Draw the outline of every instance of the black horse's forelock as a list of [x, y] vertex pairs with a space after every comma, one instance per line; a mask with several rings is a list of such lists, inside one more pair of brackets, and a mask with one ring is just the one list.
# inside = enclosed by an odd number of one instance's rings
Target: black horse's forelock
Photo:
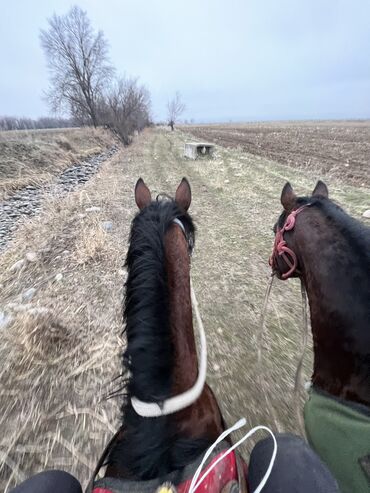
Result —
[[[128, 272], [124, 310], [125, 333], [127, 338], [127, 347], [123, 357], [123, 365], [128, 374], [126, 390], [127, 396], [122, 407], [122, 415], [124, 431], [123, 439], [110, 454], [109, 463], [137, 479], [148, 479], [157, 477], [183, 466], [183, 459], [177, 449], [184, 446], [184, 439], [179, 440], [170, 417], [144, 418], [138, 416], [132, 407], [130, 397], [134, 396], [146, 402], [161, 402], [170, 396], [173, 365], [172, 348], [169, 320], [169, 298], [165, 258], [165, 234], [175, 218], [179, 219], [184, 226], [188, 237], [194, 237], [195, 228], [190, 216], [180, 208], [174, 200], [153, 201], [153, 202], [137, 214], [132, 223], [128, 251], [125, 264]], [[193, 440], [187, 448], [198, 454], [206, 444]]]

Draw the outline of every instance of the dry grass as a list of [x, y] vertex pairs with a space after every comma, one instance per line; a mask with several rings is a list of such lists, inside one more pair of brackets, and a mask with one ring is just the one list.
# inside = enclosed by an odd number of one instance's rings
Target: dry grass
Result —
[[[102, 402], [103, 397], [111, 388], [111, 381], [120, 373], [119, 354], [121, 346], [121, 300], [124, 273], [121, 268], [125, 251], [125, 237], [122, 231], [129, 226], [120, 223], [122, 207], [114, 202], [119, 193], [115, 184], [120, 174], [120, 163], [125, 161], [123, 150], [114, 158], [84, 187], [64, 198], [50, 196], [45, 199], [41, 214], [21, 226], [15, 239], [0, 259], [3, 268], [0, 275], [1, 290], [0, 309], [4, 311], [9, 320], [0, 345], [0, 357], [3, 363], [0, 370], [0, 427], [4, 432], [0, 441], [0, 488], [9, 488], [25, 476], [47, 467], [57, 467], [72, 471], [86, 481], [105, 442], [117, 426], [118, 410], [116, 401]], [[28, 252], [36, 252], [36, 260], [26, 262], [16, 273], [10, 270], [15, 261], [26, 258]], [[33, 300], [22, 301], [23, 294], [30, 287], [37, 289]], [[114, 221], [114, 229], [107, 234], [100, 224], [105, 220]], [[99, 212], [85, 212], [90, 206], [101, 207]], [[112, 190], [115, 195], [112, 203]]]
[[[268, 306], [267, 323], [268, 331], [264, 337], [261, 368], [257, 363], [260, 317], [269, 271], [267, 261], [273, 241], [272, 226], [280, 210], [278, 198], [286, 178], [296, 185], [297, 191], [306, 193], [313, 188], [317, 176], [233, 149], [218, 147], [214, 160], [189, 161], [182, 157], [185, 133], [158, 130], [144, 133], [137, 142], [114, 157], [83, 187], [64, 198], [48, 197], [41, 214], [21, 226], [15, 239], [1, 255], [0, 291], [0, 307], [10, 318], [0, 345], [0, 428], [0, 488], [5, 488], [43, 468], [62, 468], [72, 472], [85, 484], [106, 442], [118, 425], [118, 401], [102, 398], [112, 388], [110, 383], [120, 372], [119, 354], [122, 347], [120, 336], [124, 273], [122, 269], [131, 220], [136, 210], [133, 193], [136, 180], [142, 175], [154, 194], [162, 192], [173, 193], [184, 174], [192, 184], [193, 200], [190, 211], [198, 227], [195, 255], [192, 262], [192, 273], [209, 344], [208, 379], [216, 394], [228, 424], [245, 415], [249, 426], [264, 424], [288, 431], [299, 431], [292, 396], [295, 371], [300, 352], [301, 328], [300, 287], [296, 281], [276, 282]], [[368, 200], [370, 191], [345, 185], [339, 179], [330, 179], [328, 183], [332, 196], [354, 215], [359, 216]], [[26, 262], [18, 272], [12, 272], [8, 269], [30, 251], [37, 252], [36, 262]], [[23, 292], [30, 287], [36, 287], [36, 294], [30, 302], [21, 302]], [[310, 377], [311, 356], [308, 350], [304, 368], [305, 379]], [[113, 230], [108, 233], [101, 229], [102, 221], [113, 221]], [[101, 207], [98, 212], [85, 212], [91, 206]]]
[[29, 185], [37, 185], [45, 183], [51, 180], [73, 162], [77, 162], [102, 151], [111, 145], [113, 141], [112, 135], [107, 131], [101, 129], [83, 128], [26, 131], [18, 131], [0, 132], [0, 199], [16, 189]]
[[102, 226], [101, 222], [95, 218], [88, 224], [84, 224], [80, 235], [77, 239], [75, 247], [75, 253], [74, 257], [78, 265], [87, 264], [90, 262], [98, 262], [102, 260], [104, 256], [109, 256], [109, 250], [107, 247], [107, 233]]

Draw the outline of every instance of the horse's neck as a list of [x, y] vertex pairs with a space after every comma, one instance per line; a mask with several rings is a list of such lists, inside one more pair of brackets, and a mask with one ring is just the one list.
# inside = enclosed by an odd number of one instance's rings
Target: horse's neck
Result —
[[181, 230], [174, 225], [167, 234], [166, 239], [166, 266], [169, 291], [169, 300], [170, 308], [169, 312], [173, 351], [173, 358], [174, 364], [172, 380], [173, 380], [173, 392], [177, 394], [189, 389], [194, 383], [197, 377], [198, 367], [192, 319], [192, 311], [190, 289], [190, 263], [186, 244], [184, 244]]
[[351, 245], [343, 239], [341, 232], [333, 232], [328, 226], [313, 232], [307, 228], [300, 236], [300, 251], [301, 261], [304, 266], [303, 278], [308, 295], [310, 306], [311, 322], [314, 344], [314, 366], [313, 383], [338, 396], [370, 404], [370, 392], [366, 388], [370, 383], [366, 375], [370, 371], [365, 359], [370, 350], [370, 339], [369, 332], [370, 314], [369, 305], [370, 293], [369, 272], [365, 265], [360, 265], [357, 256], [352, 250]]
[[[176, 395], [190, 389], [195, 383], [198, 373], [198, 365], [192, 318], [192, 312], [190, 286], [190, 262], [187, 250], [187, 246], [183, 240], [182, 233], [178, 227], [172, 227], [167, 234], [166, 245], [167, 276], [168, 280], [170, 305], [169, 310], [170, 325], [172, 338], [173, 354], [172, 393]], [[196, 442], [199, 451], [205, 450], [224, 430], [224, 422], [216, 400], [211, 390], [206, 384], [200, 396], [196, 402], [174, 415], [174, 420], [177, 430], [182, 438], [190, 441], [192, 448]], [[194, 450], [190, 453], [194, 456]], [[184, 450], [180, 453], [184, 456]]]

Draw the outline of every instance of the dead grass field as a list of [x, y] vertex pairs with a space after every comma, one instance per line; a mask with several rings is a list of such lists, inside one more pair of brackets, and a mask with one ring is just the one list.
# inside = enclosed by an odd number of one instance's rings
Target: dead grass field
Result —
[[0, 199], [13, 190], [29, 185], [42, 184], [51, 180], [73, 162], [78, 162], [101, 152], [112, 144], [113, 139], [110, 133], [101, 129], [83, 128], [74, 128], [70, 129], [32, 130], [0, 132]]
[[[20, 226], [15, 240], [0, 256], [0, 307], [9, 319], [7, 327], [2, 329], [0, 381], [0, 488], [5, 490], [30, 474], [45, 468], [62, 468], [72, 472], [85, 484], [105, 443], [117, 427], [119, 399], [107, 400], [103, 397], [112, 387], [111, 381], [120, 373], [119, 354], [123, 346], [120, 339], [124, 273], [123, 266], [131, 220], [136, 210], [133, 189], [138, 176], [142, 176], [154, 193], [167, 192], [173, 194], [182, 176], [188, 176], [192, 187], [193, 200], [190, 210], [198, 229], [192, 267], [193, 280], [207, 334], [209, 349], [208, 379], [219, 400], [227, 423], [231, 424], [244, 415], [249, 427], [265, 423], [276, 430], [299, 431], [292, 398], [295, 369], [300, 352], [301, 314], [300, 289], [297, 281], [275, 282], [266, 315], [268, 331], [264, 337], [262, 369], [257, 364], [259, 325], [264, 294], [269, 275], [267, 261], [273, 241], [272, 225], [280, 211], [279, 196], [285, 181], [289, 179], [299, 193], [312, 191], [318, 177], [326, 180], [332, 197], [357, 218], [369, 205], [370, 189], [364, 186], [359, 188], [336, 176], [282, 164], [244, 151], [240, 148], [218, 146], [213, 160], [187, 161], [183, 156], [183, 143], [190, 138], [184, 131], [169, 132], [157, 129], [144, 132], [129, 148], [120, 151], [84, 186], [63, 198], [47, 197], [41, 214]], [[14, 273], [8, 269], [31, 250], [37, 256]], [[22, 302], [22, 293], [33, 286], [37, 292], [30, 302]], [[312, 358], [308, 349], [304, 367], [305, 379], [309, 378]], [[112, 221], [112, 232], [102, 230], [102, 221]], [[93, 205], [101, 208], [93, 212], [85, 211]]]

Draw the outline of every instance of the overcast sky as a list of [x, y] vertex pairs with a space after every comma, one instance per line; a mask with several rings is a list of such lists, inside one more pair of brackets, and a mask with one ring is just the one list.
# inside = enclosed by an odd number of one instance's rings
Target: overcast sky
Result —
[[370, 118], [370, 2], [366, 0], [97, 0], [81, 0], [74, 2], [64, 0], [0, 0], [0, 114], [35, 117], [48, 114], [48, 109], [42, 99], [42, 92], [48, 85], [46, 64], [39, 42], [39, 29], [47, 27], [47, 20], [53, 13], [64, 14], [75, 3], [87, 11], [94, 27], [103, 30], [110, 44], [111, 59], [118, 72], [137, 76], [151, 91], [154, 117], [158, 120], [165, 117], [166, 102], [177, 90], [181, 92], [187, 108], [184, 118], [200, 121], [240, 121], [282, 119], [347, 118]]

